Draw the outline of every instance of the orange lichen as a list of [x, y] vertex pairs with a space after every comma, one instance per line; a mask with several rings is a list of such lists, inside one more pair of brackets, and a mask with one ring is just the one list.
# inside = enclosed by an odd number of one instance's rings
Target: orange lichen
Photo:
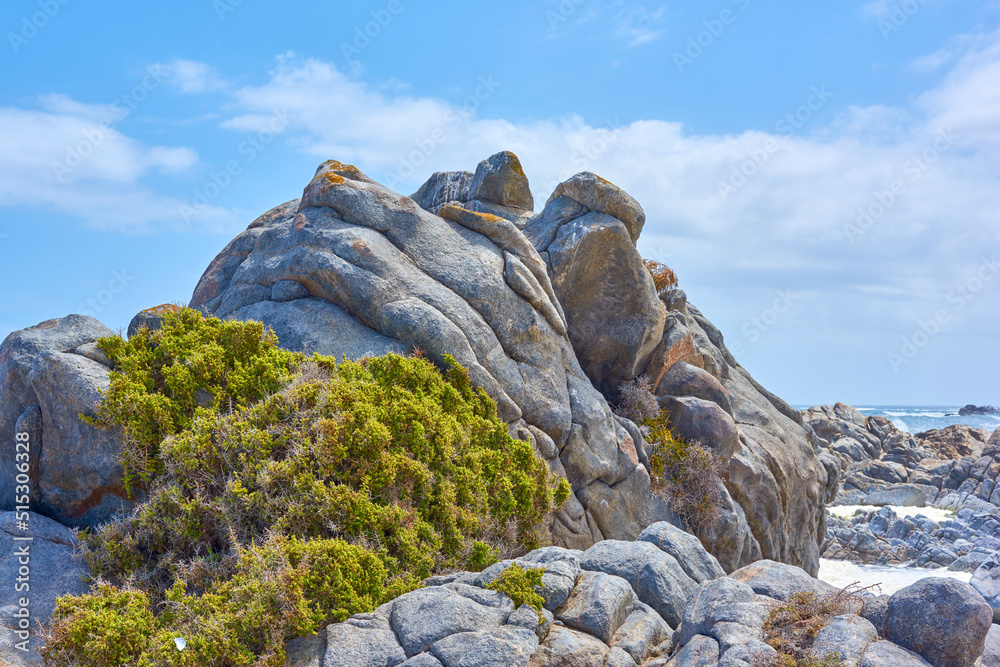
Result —
[[338, 174], [332, 172], [328, 172], [323, 174], [324, 178], [332, 185], [340, 185], [344, 183], [346, 179]]
[[144, 310], [143, 313], [149, 313], [155, 315], [163, 315], [169, 313], [178, 312], [184, 309], [182, 307], [174, 304], [163, 304], [161, 305]]

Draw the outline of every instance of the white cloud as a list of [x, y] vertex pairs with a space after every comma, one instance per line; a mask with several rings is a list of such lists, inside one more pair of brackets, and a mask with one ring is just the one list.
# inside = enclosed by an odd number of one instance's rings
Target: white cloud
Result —
[[665, 31], [662, 27], [662, 20], [666, 12], [665, 6], [651, 10], [643, 6], [622, 8], [623, 2], [616, 2], [617, 11], [614, 34], [618, 38], [628, 40], [627, 46], [632, 47], [648, 43], [655, 40], [664, 35]]
[[[0, 126], [5, 130], [0, 146], [0, 206], [31, 206], [78, 217], [99, 228], [135, 232], [157, 225], [180, 226], [181, 220], [179, 213], [180, 201], [153, 191], [142, 184], [142, 177], [151, 174], [174, 174], [191, 168], [198, 160], [197, 154], [188, 147], [148, 146], [125, 135], [110, 124], [124, 116], [121, 106], [83, 104], [64, 96], [48, 95], [39, 100], [40, 109], [30, 110], [12, 107], [0, 107]], [[222, 208], [205, 212], [204, 224], [231, 223], [231, 215]]]
[[[877, 308], [877, 317], [901, 320], [932, 310], [987, 248], [1000, 246], [1000, 166], [994, 158], [1000, 115], [1000, 91], [986, 83], [1000, 80], [1000, 34], [994, 34], [984, 45], [961, 54], [942, 83], [906, 107], [849, 108], [832, 124], [790, 135], [755, 131], [725, 136], [692, 134], [682, 123], [659, 120], [637, 121], [621, 127], [595, 128], [577, 117], [516, 122], [478, 117], [473, 108], [491, 94], [503, 94], [502, 81], [489, 93], [488, 78], [467, 83], [464, 105], [438, 99], [388, 93], [343, 74], [330, 63], [282, 59], [266, 84], [241, 88], [233, 95], [236, 112], [225, 126], [245, 132], [280, 107], [288, 111], [290, 133], [299, 149], [320, 161], [333, 158], [352, 163], [401, 192], [410, 193], [434, 170], [474, 169], [478, 161], [501, 149], [518, 153], [531, 180], [538, 209], [558, 182], [581, 170], [592, 170], [620, 185], [644, 204], [648, 221], [639, 246], [648, 255], [674, 263], [683, 277], [707, 291], [719, 286], [811, 286], [829, 309], [856, 308], [858, 298], [905, 300], [905, 304]], [[756, 173], [727, 197], [720, 196], [719, 185], [748, 163]], [[879, 198], [888, 190], [894, 201], [864, 229], [860, 210], [879, 210]], [[774, 142], [762, 167], [748, 162]], [[956, 139], [942, 144], [939, 136], [950, 127]], [[895, 181], [902, 192], [890, 193]]]
[[204, 63], [181, 59], [177, 59], [170, 63], [158, 65], [166, 74], [171, 84], [184, 94], [198, 94], [220, 90], [226, 88], [226, 83], [213, 68]]

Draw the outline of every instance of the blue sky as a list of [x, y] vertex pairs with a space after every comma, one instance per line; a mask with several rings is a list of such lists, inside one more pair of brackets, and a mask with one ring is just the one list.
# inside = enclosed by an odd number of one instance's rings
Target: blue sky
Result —
[[614, 181], [639, 199], [648, 215], [639, 250], [674, 267], [692, 302], [720, 327], [737, 357], [761, 382], [794, 404], [845, 401], [859, 405], [1000, 403], [996, 372], [1000, 365], [1000, 159], [1000, 3], [953, 0], [773, 3], [749, 0], [644, 4], [610, 0], [484, 3], [401, 0], [263, 3], [252, 0], [179, 0], [97, 6], [77, 0], [11, 0], [0, 9], [0, 272], [0, 335], [73, 312], [88, 312], [118, 330], [142, 307], [188, 300], [202, 271], [227, 242], [264, 210], [298, 196], [318, 164], [330, 157], [355, 164], [374, 178], [410, 194], [435, 170], [468, 169], [497, 150], [513, 149], [522, 159], [539, 207], [559, 181], [586, 168]]

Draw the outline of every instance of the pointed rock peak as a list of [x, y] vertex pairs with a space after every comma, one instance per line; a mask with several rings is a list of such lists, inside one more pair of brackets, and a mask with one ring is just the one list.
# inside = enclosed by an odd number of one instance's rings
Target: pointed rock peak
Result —
[[326, 178], [332, 185], [340, 184], [345, 180], [351, 180], [374, 184], [375, 182], [353, 165], [345, 164], [335, 160], [328, 160], [318, 167], [313, 180], [322, 177]]
[[453, 171], [451, 172], [435, 172], [411, 197], [421, 208], [436, 214], [444, 204], [451, 202], [467, 202], [470, 198], [470, 187], [474, 177], [473, 173], [466, 171]]
[[478, 166], [471, 184], [470, 200], [479, 200], [530, 211], [534, 209], [534, 202], [526, 175], [517, 156], [509, 151], [502, 151], [481, 162]]
[[609, 215], [618, 219], [624, 223], [633, 242], [637, 242], [645, 222], [645, 214], [640, 204], [622, 189], [605, 179], [590, 172], [581, 172], [560, 184], [548, 199], [547, 205], [562, 196], [566, 196], [581, 205], [591, 210]]

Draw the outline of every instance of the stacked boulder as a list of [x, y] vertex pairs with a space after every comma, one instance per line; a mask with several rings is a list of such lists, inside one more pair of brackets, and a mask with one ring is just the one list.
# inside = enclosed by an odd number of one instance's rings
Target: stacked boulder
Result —
[[[479, 573], [458, 573], [429, 580], [426, 587], [404, 595], [368, 614], [362, 614], [290, 643], [286, 650], [288, 667], [717, 667], [747, 667], [766, 664], [778, 654], [766, 640], [765, 628], [777, 606], [796, 600], [804, 593], [822, 598], [838, 592], [797, 567], [764, 560], [725, 576], [720, 564], [693, 537], [664, 522], [648, 527], [636, 542], [605, 541], [583, 552], [555, 547], [536, 550], [517, 560], [503, 561]], [[873, 667], [972, 667], [984, 650], [993, 612], [969, 585], [946, 579], [927, 579], [890, 596], [855, 597], [855, 610], [823, 620], [809, 651], [819, 660], [831, 654], [846, 664]], [[542, 570], [541, 611], [488, 588], [509, 567]]]

